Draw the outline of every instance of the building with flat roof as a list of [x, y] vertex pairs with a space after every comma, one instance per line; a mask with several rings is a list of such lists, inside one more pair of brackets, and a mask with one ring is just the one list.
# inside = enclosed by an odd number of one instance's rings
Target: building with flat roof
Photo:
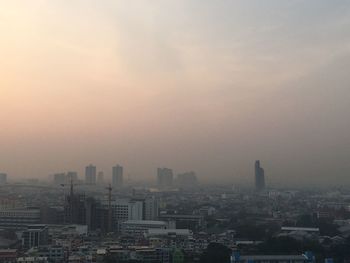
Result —
[[41, 215], [39, 207], [34, 209], [9, 209], [0, 211], [0, 227], [6, 228], [10, 228], [15, 229], [22, 228], [30, 224], [36, 224], [40, 223]]
[[96, 166], [95, 166], [91, 164], [89, 165], [85, 168], [85, 183], [88, 185], [96, 185]]
[[121, 225], [121, 232], [124, 234], [143, 234], [147, 232], [147, 230], [152, 229], [166, 229], [167, 227], [167, 223], [162, 221], [141, 220], [140, 220], [127, 220], [129, 221], [122, 222]]
[[29, 225], [26, 230], [22, 233], [22, 243], [23, 247], [29, 249], [29, 248], [43, 246], [48, 244], [48, 236], [49, 238], [48, 231], [48, 225], [36, 224], [34, 225]]
[[314, 262], [305, 255], [245, 255], [239, 257], [235, 259], [235, 258], [231, 259], [231, 263], [246, 263], [250, 262], [259, 263], [299, 263]]
[[0, 173], [0, 184], [6, 184], [7, 182], [7, 174], [5, 173]]
[[173, 185], [173, 173], [172, 169], [166, 168], [158, 168], [157, 171], [157, 184], [160, 189], [167, 189], [172, 187]]
[[115, 165], [117, 166], [112, 167], [112, 186], [118, 188], [122, 187], [123, 185], [123, 167], [119, 165]]

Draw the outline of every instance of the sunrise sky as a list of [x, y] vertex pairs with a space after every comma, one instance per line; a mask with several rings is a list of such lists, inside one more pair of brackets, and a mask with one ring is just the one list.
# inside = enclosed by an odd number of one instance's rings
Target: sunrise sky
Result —
[[196, 171], [200, 179], [251, 182], [253, 178], [254, 160], [260, 159], [269, 183], [302, 183], [315, 182], [326, 183], [336, 177], [350, 183], [350, 2], [345, 0], [257, 0], [253, 1], [169, 0], [102, 0], [36, 0], [32, 1], [0, 0], [0, 171], [8, 173], [9, 177], [45, 177], [57, 171], [76, 170], [82, 178], [84, 166], [92, 162], [110, 178], [112, 166], [119, 162], [132, 178], [154, 178], [157, 166], [173, 168], [175, 172]]

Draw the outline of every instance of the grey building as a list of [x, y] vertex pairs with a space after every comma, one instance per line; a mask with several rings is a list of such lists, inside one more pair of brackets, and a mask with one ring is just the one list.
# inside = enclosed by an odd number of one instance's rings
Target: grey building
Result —
[[166, 168], [158, 168], [157, 171], [157, 183], [158, 187], [162, 189], [167, 188], [171, 188], [173, 184], [173, 173], [172, 169]]
[[112, 168], [112, 183], [113, 187], [122, 187], [123, 185], [123, 167], [119, 165], [117, 165]]
[[91, 164], [90, 165], [86, 167], [85, 172], [85, 183], [89, 185], [96, 185], [96, 166], [95, 166]]
[[5, 173], [0, 173], [0, 184], [6, 184], [7, 182], [7, 174]]
[[260, 166], [260, 162], [258, 159], [255, 163], [255, 187], [257, 191], [260, 191], [264, 189], [265, 187], [265, 178], [264, 169]]
[[42, 246], [48, 244], [48, 229], [47, 225], [43, 225], [39, 224], [37, 225], [28, 225], [27, 229], [22, 233], [22, 243], [23, 247], [29, 249], [29, 248]]

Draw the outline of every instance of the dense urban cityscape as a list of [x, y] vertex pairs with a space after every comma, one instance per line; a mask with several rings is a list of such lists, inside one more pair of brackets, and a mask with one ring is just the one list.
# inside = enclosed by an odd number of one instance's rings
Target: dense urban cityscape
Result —
[[350, 0], [41, 0], [0, 0], [0, 263], [350, 263]]
[[120, 164], [112, 167], [110, 173], [97, 172], [97, 167], [91, 164], [86, 167], [84, 179], [72, 171], [52, 174], [46, 181], [33, 179], [14, 182], [4, 173], [0, 174], [1, 191], [0, 208], [0, 262], [132, 262], [166, 263], [197, 262], [321, 262], [342, 262], [350, 258], [350, 192], [340, 189], [324, 191], [300, 189], [273, 189], [265, 185], [265, 173], [259, 161], [255, 161], [255, 175], [252, 168], [252, 176], [255, 180], [255, 187], [244, 187], [225, 185], [208, 185], [202, 184], [194, 171], [179, 174], [174, 178], [173, 169], [158, 167], [154, 183], [141, 186], [124, 180], [123, 168]]

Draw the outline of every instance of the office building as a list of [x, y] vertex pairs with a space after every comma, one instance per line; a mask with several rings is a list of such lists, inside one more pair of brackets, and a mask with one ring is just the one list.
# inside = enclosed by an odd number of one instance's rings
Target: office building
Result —
[[66, 177], [65, 173], [56, 173], [55, 175], [54, 173], [53, 181], [55, 185], [61, 185], [66, 183]]
[[260, 162], [258, 159], [255, 163], [255, 187], [257, 191], [260, 191], [264, 189], [265, 187], [265, 180], [264, 169], [260, 166]]
[[192, 172], [187, 172], [182, 174], [178, 174], [177, 177], [177, 185], [183, 188], [189, 188], [197, 186], [198, 183], [197, 178], [195, 172], [191, 171]]
[[66, 180], [68, 184], [72, 182], [75, 183], [79, 182], [78, 181], [78, 174], [77, 172], [69, 171], [66, 176]]
[[112, 183], [113, 187], [122, 187], [123, 185], [123, 167], [119, 165], [117, 165], [112, 168]]
[[99, 185], [103, 185], [104, 183], [104, 174], [101, 170], [99, 173], [98, 171], [97, 180], [97, 184]]
[[[139, 200], [121, 199], [116, 199], [118, 200], [113, 200], [111, 203], [112, 217], [112, 228], [117, 231], [120, 231], [120, 226], [122, 222], [129, 220], [143, 220], [144, 216], [144, 204], [143, 202]], [[103, 208], [108, 209], [108, 202], [106, 199], [103, 203]]]
[[22, 233], [22, 244], [24, 248], [29, 249], [33, 247], [37, 247], [47, 245], [48, 243], [48, 229], [47, 225], [44, 225], [39, 224], [35, 225], [29, 225], [26, 230]]
[[164, 168], [158, 168], [157, 171], [157, 184], [160, 189], [171, 188], [173, 184], [173, 173], [172, 169]]
[[93, 166], [91, 163], [90, 165], [86, 167], [85, 172], [85, 183], [89, 185], [96, 185], [96, 166]]
[[5, 228], [18, 229], [29, 224], [36, 224], [40, 223], [41, 217], [40, 209], [34, 208], [32, 209], [12, 209], [4, 210], [0, 211], [0, 227]]
[[147, 220], [157, 220], [159, 215], [159, 203], [157, 199], [153, 196], [154, 197], [146, 198], [144, 201], [144, 219]]
[[5, 173], [0, 173], [0, 184], [6, 184], [7, 182], [7, 174]]
[[138, 235], [146, 233], [149, 229], [164, 229], [168, 228], [166, 222], [160, 221], [139, 220], [138, 220], [127, 220], [129, 221], [122, 222], [121, 225], [121, 230], [122, 234]]

